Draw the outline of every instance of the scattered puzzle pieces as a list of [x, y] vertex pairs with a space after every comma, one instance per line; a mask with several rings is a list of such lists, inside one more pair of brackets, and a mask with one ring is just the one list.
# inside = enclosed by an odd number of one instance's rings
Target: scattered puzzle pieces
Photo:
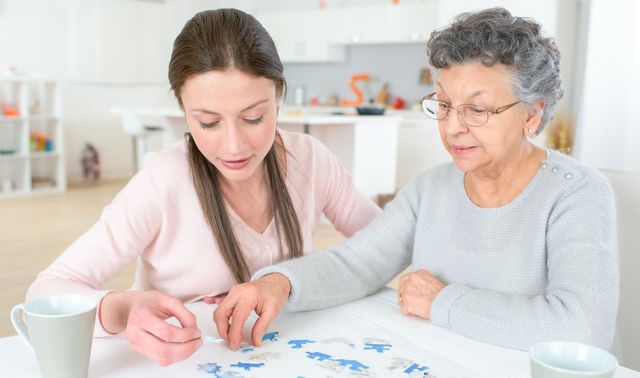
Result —
[[[233, 363], [227, 366], [214, 362], [198, 365], [198, 370], [218, 378], [250, 378], [245, 376], [245, 372], [251, 372], [251, 377], [271, 376], [275, 372], [269, 366], [286, 356], [288, 364], [292, 357], [293, 366], [286, 366], [295, 371], [296, 366], [303, 366], [305, 375], [311, 374], [307, 368], [318, 369], [324, 369], [327, 373], [321, 373], [317, 369], [317, 374], [342, 375], [347, 374], [351, 377], [386, 377], [390, 376], [408, 378], [436, 378], [429, 374], [429, 367], [415, 362], [411, 359], [394, 356], [384, 357], [373, 357], [384, 352], [388, 355], [393, 346], [389, 341], [377, 338], [362, 338], [362, 344], [358, 343], [358, 347], [345, 337], [336, 337], [317, 341], [310, 339], [290, 339], [285, 343], [278, 344], [278, 339], [280, 335], [278, 331], [265, 333], [262, 340], [272, 342], [262, 345], [264, 352], [254, 353], [260, 349], [243, 342], [235, 353], [244, 354], [246, 360]], [[207, 336], [202, 338], [205, 343], [225, 343], [223, 339], [211, 336]], [[304, 368], [304, 361], [315, 361]], [[378, 353], [368, 353], [362, 351], [374, 351]], [[378, 362], [382, 358], [388, 362]], [[280, 370], [281, 361], [277, 366]]]

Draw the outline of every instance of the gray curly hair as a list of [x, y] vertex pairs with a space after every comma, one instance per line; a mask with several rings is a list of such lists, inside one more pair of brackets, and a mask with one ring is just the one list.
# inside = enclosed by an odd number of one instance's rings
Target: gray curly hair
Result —
[[559, 66], [560, 54], [553, 39], [542, 35], [540, 25], [531, 19], [512, 16], [505, 8], [496, 7], [473, 13], [465, 13], [458, 15], [450, 26], [433, 32], [427, 44], [427, 52], [431, 65], [437, 72], [454, 64], [478, 61], [489, 68], [498, 63], [512, 67], [514, 74], [512, 88], [514, 95], [525, 103], [543, 100], [545, 105], [540, 125], [537, 130], [538, 134], [553, 117], [555, 107], [564, 94]]

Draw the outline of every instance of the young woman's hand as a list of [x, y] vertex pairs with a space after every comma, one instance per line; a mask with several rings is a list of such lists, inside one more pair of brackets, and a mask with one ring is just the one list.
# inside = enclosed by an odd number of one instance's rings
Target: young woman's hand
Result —
[[[100, 308], [102, 325], [107, 332], [116, 333], [124, 331], [125, 338], [130, 342], [132, 348], [162, 366], [166, 366], [185, 359], [195, 352], [202, 344], [201, 333], [197, 326], [195, 315], [188, 310], [179, 299], [167, 295], [156, 291], [144, 291], [140, 292], [113, 292], [108, 294], [103, 298]], [[175, 317], [179, 322], [181, 326], [175, 326], [164, 321], [171, 317]]]
[[257, 346], [261, 345], [262, 338], [271, 323], [280, 312], [287, 300], [291, 290], [291, 284], [286, 276], [276, 273], [267, 275], [257, 280], [237, 285], [233, 287], [225, 298], [215, 311], [213, 317], [220, 337], [228, 341], [232, 350], [236, 350], [242, 340], [242, 332], [245, 323], [251, 312], [255, 311], [259, 317], [253, 327], [251, 334], [252, 343]]
[[219, 294], [215, 296], [207, 296], [203, 297], [203, 301], [208, 304], [219, 304], [225, 299], [228, 294], [228, 292], [224, 292], [226, 293]]
[[402, 275], [399, 280], [398, 293], [398, 302], [404, 315], [421, 317], [427, 319], [431, 319], [431, 307], [433, 302], [438, 294], [446, 285], [437, 279], [427, 269], [420, 269], [416, 271]]

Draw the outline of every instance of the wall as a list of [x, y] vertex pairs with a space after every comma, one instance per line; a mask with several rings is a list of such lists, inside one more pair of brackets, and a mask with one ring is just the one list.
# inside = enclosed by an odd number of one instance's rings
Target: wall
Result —
[[59, 20], [64, 19], [69, 4], [68, 0], [23, 0], [25, 1], [0, 2], [0, 75], [4, 74], [6, 66], [13, 65], [21, 72], [43, 77], [58, 77], [64, 69], [64, 56], [59, 52], [60, 42], [65, 36], [64, 28], [60, 26]]
[[336, 94], [341, 98], [356, 98], [348, 86], [352, 74], [369, 73], [371, 77], [369, 81], [359, 84], [366, 98], [374, 98], [385, 82], [389, 83], [389, 90], [393, 97], [399, 96], [411, 102], [418, 102], [427, 92], [431, 87], [419, 84], [419, 69], [427, 65], [426, 47], [425, 43], [410, 43], [398, 45], [355, 45], [347, 47], [347, 54], [345, 62], [331, 63], [311, 63], [285, 64], [285, 73], [289, 87], [286, 103], [291, 104], [295, 102], [295, 88], [302, 85], [305, 89], [307, 103], [312, 96], [316, 96], [324, 103], [329, 95]]
[[66, 170], [70, 181], [80, 180], [80, 152], [86, 142], [94, 143], [101, 156], [103, 178], [126, 177], [133, 172], [131, 139], [121, 130], [119, 118], [108, 111], [116, 105], [139, 106], [173, 106], [166, 78], [166, 68], [171, 47], [166, 26], [168, 14], [165, 4], [152, 2], [113, 0], [20, 0], [0, 3], [0, 66], [15, 65], [20, 72], [30, 76], [52, 78], [63, 82], [63, 110]]
[[592, 0], [589, 21], [587, 51], [584, 66], [584, 80], [576, 138], [577, 142], [576, 156], [586, 164], [606, 169], [640, 172], [640, 150], [637, 146], [640, 139], [638, 108], [640, 101], [640, 24], [637, 19], [640, 14], [640, 2], [633, 0], [620, 0], [613, 2], [601, 0]]

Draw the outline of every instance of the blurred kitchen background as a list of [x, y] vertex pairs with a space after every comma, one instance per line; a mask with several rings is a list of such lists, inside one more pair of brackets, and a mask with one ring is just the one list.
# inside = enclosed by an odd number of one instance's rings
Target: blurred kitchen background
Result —
[[[500, 0], [273, 0], [0, 0], [0, 229], [0, 255], [5, 261], [3, 241], [19, 215], [6, 211], [15, 203], [38, 193], [48, 193], [53, 202], [70, 187], [80, 191], [87, 182], [123, 182], [134, 174], [147, 152], [159, 150], [181, 133], [179, 111], [166, 77], [173, 40], [189, 17], [201, 10], [226, 7], [240, 8], [256, 16], [273, 36], [284, 64], [289, 89], [281, 112], [283, 126], [311, 133], [329, 146], [358, 179], [371, 196], [391, 194], [421, 171], [449, 159], [440, 144], [437, 127], [419, 111], [418, 101], [433, 89], [424, 44], [432, 30], [445, 25], [458, 13], [502, 5], [516, 15], [535, 18], [556, 41], [561, 51], [565, 96], [548, 131], [535, 138], [537, 144], [561, 150], [602, 171], [611, 181], [618, 197], [622, 286], [622, 295], [616, 351], [624, 365], [640, 370], [640, 299], [638, 295], [640, 262], [637, 232], [640, 221], [640, 118], [636, 112], [640, 105], [640, 2], [629, 0]], [[348, 85], [353, 75], [367, 74], [368, 79], [356, 82], [367, 104], [370, 100], [386, 109], [380, 121], [355, 117], [354, 106], [341, 106], [342, 101], [356, 98]], [[379, 152], [387, 161], [388, 168], [377, 178], [373, 161], [362, 160], [362, 153], [372, 158]], [[367, 133], [368, 121], [383, 134]], [[335, 134], [320, 126], [332, 123]], [[92, 178], [99, 167], [99, 181]]]

